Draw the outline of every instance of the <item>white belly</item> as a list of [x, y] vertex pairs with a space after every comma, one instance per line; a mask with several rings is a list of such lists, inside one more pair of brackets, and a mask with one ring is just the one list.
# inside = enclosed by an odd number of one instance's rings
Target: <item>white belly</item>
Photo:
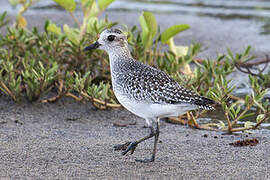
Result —
[[187, 112], [188, 111], [196, 109], [197, 107], [196, 105], [186, 104], [176, 104], [178, 105], [172, 104], [153, 104], [140, 102], [136, 101], [132, 101], [131, 99], [116, 93], [115, 92], [116, 97], [121, 104], [128, 110], [138, 116], [147, 119], [152, 119], [168, 117], [177, 116], [181, 115]]

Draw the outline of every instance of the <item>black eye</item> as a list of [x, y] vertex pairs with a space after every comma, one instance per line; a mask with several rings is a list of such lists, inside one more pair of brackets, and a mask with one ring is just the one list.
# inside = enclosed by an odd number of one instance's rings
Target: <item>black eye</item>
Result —
[[112, 41], [116, 38], [115, 37], [114, 35], [110, 35], [107, 37], [108, 41]]

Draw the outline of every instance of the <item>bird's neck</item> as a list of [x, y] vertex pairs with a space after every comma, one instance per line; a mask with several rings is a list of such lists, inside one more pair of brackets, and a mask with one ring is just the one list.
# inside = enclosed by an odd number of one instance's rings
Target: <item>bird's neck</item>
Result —
[[128, 48], [126, 47], [124, 48], [117, 48], [112, 51], [110, 51], [108, 52], [110, 60], [111, 61], [115, 61], [121, 59], [128, 59], [132, 58], [131, 54]]
[[117, 49], [114, 49], [114, 51], [107, 51], [109, 55], [110, 65], [110, 69], [112, 78], [112, 82], [114, 82], [115, 78], [115, 77], [119, 72], [123, 70], [122, 67], [123, 64], [125, 64], [125, 61], [130, 61], [130, 59], [133, 59], [128, 48], [121, 48]]
[[123, 62], [124, 61], [130, 61], [128, 60], [133, 59], [130, 52], [128, 48], [127, 47], [125, 48], [118, 48], [108, 52], [109, 56], [111, 70], [115, 70], [118, 71], [119, 69], [118, 70], [113, 67], [119, 67]]

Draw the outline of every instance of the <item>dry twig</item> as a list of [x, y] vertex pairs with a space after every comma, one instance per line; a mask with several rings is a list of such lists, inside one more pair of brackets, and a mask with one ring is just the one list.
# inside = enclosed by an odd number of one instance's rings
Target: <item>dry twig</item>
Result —
[[2, 81], [0, 83], [2, 87], [5, 91], [5, 93], [6, 93], [10, 96], [11, 96], [14, 101], [16, 101], [16, 97], [15, 96], [8, 88]]
[[59, 80], [58, 91], [58, 95], [54, 97], [40, 101], [43, 103], [51, 103], [56, 101], [62, 97], [63, 95], [63, 87], [64, 81], [63, 80]]
[[81, 95], [85, 96], [87, 98], [92, 102], [94, 106], [97, 106], [97, 108], [103, 108], [101, 109], [105, 108], [106, 109], [107, 107], [112, 108], [120, 108], [121, 106], [120, 104], [116, 104], [108, 103], [104, 101], [91, 97], [87, 94], [83, 92], [81, 92]]

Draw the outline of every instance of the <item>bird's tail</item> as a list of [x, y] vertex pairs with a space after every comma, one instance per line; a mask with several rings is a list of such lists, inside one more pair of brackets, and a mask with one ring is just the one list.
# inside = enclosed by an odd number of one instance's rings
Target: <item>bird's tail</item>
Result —
[[198, 100], [194, 103], [199, 106], [200, 109], [210, 110], [214, 110], [215, 109], [214, 105], [219, 104], [213, 100], [203, 97], [201, 97], [200, 100]]

